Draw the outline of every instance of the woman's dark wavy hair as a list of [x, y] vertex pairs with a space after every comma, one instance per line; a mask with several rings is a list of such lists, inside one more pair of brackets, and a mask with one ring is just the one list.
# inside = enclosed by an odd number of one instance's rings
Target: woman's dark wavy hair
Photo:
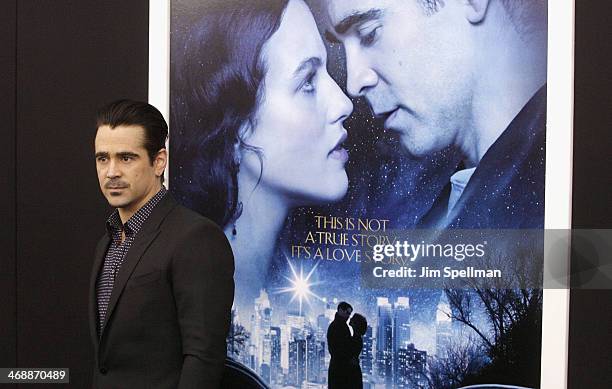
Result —
[[[189, 16], [194, 10], [186, 12], [180, 25], [186, 27], [172, 32], [171, 93], [170, 100], [171, 124], [171, 156], [173, 169], [170, 173], [171, 185], [178, 200], [190, 208], [208, 217], [223, 227], [233, 222], [240, 214], [237, 179], [239, 165], [236, 161], [237, 145], [258, 152], [258, 150], [243, 143], [240, 139], [240, 130], [248, 123], [253, 124], [255, 112], [262, 99], [262, 88], [266, 67], [261, 55], [262, 48], [279, 26], [288, 0], [257, 0], [251, 1], [215, 0], [206, 2], [199, 12], [204, 16], [196, 20]], [[172, 15], [175, 20], [181, 19], [181, 15]]]
[[367, 319], [362, 315], [358, 313], [355, 313], [352, 318], [351, 317], [350, 323], [353, 327], [355, 331], [359, 336], [363, 336], [366, 333], [367, 329]]

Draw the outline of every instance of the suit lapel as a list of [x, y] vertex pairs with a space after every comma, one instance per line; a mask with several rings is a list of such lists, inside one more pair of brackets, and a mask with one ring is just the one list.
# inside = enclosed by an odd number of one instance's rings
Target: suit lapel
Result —
[[89, 316], [91, 337], [96, 349], [98, 346], [97, 323], [98, 319], [97, 312], [96, 281], [102, 265], [104, 257], [111, 240], [108, 234], [105, 234], [99, 241], [95, 251], [93, 266], [90, 278], [89, 293]]
[[176, 203], [168, 192], [161, 201], [157, 205], [138, 233], [125, 258], [118, 273], [114, 283], [109, 302], [103, 327], [104, 329], [102, 335], [107, 331], [107, 324], [122, 293], [129, 278], [140, 260], [150, 245], [155, 239], [160, 232], [159, 228], [161, 223], [169, 212], [173, 209]]
[[446, 228], [446, 217], [448, 206], [448, 202], [451, 189], [451, 185], [449, 181], [437, 197], [432, 206], [421, 219], [418, 224], [418, 228], [433, 229], [437, 229]]

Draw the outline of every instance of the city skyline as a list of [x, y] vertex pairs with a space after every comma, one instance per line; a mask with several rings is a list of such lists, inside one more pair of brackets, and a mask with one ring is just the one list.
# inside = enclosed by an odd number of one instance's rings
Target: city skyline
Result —
[[[327, 381], [327, 370], [330, 358], [326, 340], [327, 326], [333, 321], [339, 298], [321, 298], [316, 305], [319, 309], [312, 309], [308, 313], [287, 306], [275, 307], [271, 299], [274, 295], [261, 288], [259, 296], [253, 300], [251, 317], [247, 320], [239, 315], [234, 315], [232, 326], [242, 326], [247, 336], [242, 348], [228, 344], [228, 354], [253, 370], [273, 388], [302, 387], [307, 384], [309, 388], [325, 388]], [[442, 357], [441, 349], [450, 345], [451, 338], [456, 335], [453, 331], [453, 323], [448, 314], [451, 310], [443, 293], [435, 307], [438, 311], [433, 322], [434, 330], [428, 335], [435, 346], [433, 350], [420, 349], [413, 341], [411, 299], [406, 296], [399, 296], [393, 299], [379, 296], [368, 302], [376, 305], [377, 315], [368, 317], [369, 324], [363, 339], [363, 347], [360, 357], [364, 387], [407, 388], [425, 387], [428, 359], [433, 356]], [[284, 311], [284, 315], [273, 315], [275, 308]], [[283, 318], [278, 321], [274, 317]]]

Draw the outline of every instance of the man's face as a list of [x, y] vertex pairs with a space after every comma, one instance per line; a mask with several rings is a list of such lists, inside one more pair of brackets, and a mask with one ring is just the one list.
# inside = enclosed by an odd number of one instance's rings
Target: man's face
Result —
[[160, 188], [160, 177], [163, 173], [165, 165], [165, 151], [160, 152], [152, 165], [144, 145], [144, 129], [140, 126], [118, 126], [113, 129], [106, 125], [98, 128], [95, 140], [96, 167], [100, 186], [102, 192], [112, 207], [123, 209], [129, 212], [134, 212], [147, 202]]
[[350, 308], [345, 309], [339, 308], [341, 309], [338, 309], [339, 316], [343, 318], [344, 320], [348, 320], [352, 312], [352, 309]]
[[461, 131], [469, 129], [472, 115], [471, 102], [475, 78], [473, 72], [474, 45], [471, 27], [465, 16], [465, 6], [459, 0], [449, 0], [436, 12], [428, 14], [417, 0], [328, 0], [328, 11], [330, 22], [329, 31], [344, 44], [347, 61], [347, 90], [353, 96], [364, 96], [375, 114], [384, 120], [384, 126], [399, 133], [402, 143], [412, 155], [423, 156], [442, 149], [450, 145], [464, 142]]

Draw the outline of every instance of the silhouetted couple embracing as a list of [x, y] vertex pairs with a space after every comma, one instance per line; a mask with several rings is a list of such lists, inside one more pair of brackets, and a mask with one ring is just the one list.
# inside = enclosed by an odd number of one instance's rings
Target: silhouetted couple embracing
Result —
[[331, 358], [328, 374], [328, 389], [347, 389], [362, 388], [362, 374], [359, 362], [359, 356], [362, 350], [363, 344], [362, 338], [366, 331], [367, 327], [367, 321], [365, 317], [356, 312], [348, 322], [353, 310], [351, 305], [344, 301], [339, 303], [334, 319], [328, 328], [327, 335], [328, 348]]

